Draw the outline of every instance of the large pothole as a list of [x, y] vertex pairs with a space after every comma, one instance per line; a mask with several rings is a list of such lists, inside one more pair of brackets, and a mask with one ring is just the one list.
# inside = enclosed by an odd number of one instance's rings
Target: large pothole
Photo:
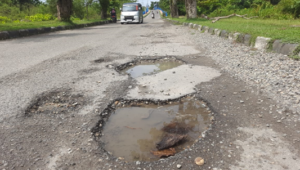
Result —
[[196, 141], [200, 138], [202, 133], [206, 131], [210, 126], [213, 120], [213, 114], [211, 110], [205, 102], [196, 98], [192, 95], [181, 98], [172, 100], [162, 101], [136, 100], [117, 100], [110, 105], [102, 112], [97, 126], [92, 129], [93, 134], [97, 140], [101, 139], [103, 149], [120, 159], [124, 159], [127, 161], [151, 161], [160, 159], [162, 157], [166, 157], [171, 156], [181, 151], [190, 147]]
[[166, 70], [174, 68], [183, 64], [185, 64], [185, 62], [174, 57], [164, 57], [166, 58], [148, 59], [144, 59], [138, 60], [123, 64], [117, 67], [116, 70], [120, 73], [125, 75], [126, 74], [130, 75], [133, 78], [135, 78], [143, 76], [155, 74]]

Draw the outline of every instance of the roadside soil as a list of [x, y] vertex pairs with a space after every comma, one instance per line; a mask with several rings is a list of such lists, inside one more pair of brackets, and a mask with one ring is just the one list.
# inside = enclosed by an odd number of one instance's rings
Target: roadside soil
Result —
[[[225, 70], [211, 58], [206, 56], [212, 49], [203, 48], [201, 43], [195, 41], [199, 32], [179, 25], [172, 25], [157, 19], [162, 22], [147, 22], [140, 27], [145, 29], [144, 34], [128, 44], [128, 49], [138, 48], [142, 47], [138, 54], [132, 54], [126, 48], [122, 51], [110, 52], [100, 57], [88, 58], [89, 62], [80, 56], [88, 56], [93, 54], [93, 49], [84, 48], [78, 51], [50, 60], [14, 76], [1, 78], [0, 85], [3, 89], [14, 89], [26, 85], [26, 81], [37, 81], [36, 86], [40, 83], [48, 83], [35, 80], [45, 75], [35, 73], [41, 71], [56, 69], [67, 69], [72, 67], [74, 76], [67, 81], [48, 88], [30, 98], [30, 102], [24, 103], [24, 107], [17, 108], [9, 117], [3, 114], [0, 120], [0, 169], [106, 169], [144, 169], [148, 170], [189, 169], [237, 170], [242, 169], [270, 169], [279, 170], [283, 169], [300, 170], [300, 137], [299, 120], [293, 117], [299, 117], [299, 113], [286, 109], [280, 113], [276, 112], [284, 106], [273, 99], [261, 89], [248, 84]], [[101, 140], [96, 140], [91, 130], [97, 125], [101, 113], [110, 103], [119, 98], [126, 98], [130, 89], [138, 85], [136, 81], [126, 75], [122, 75], [115, 71], [115, 67], [138, 58], [155, 58], [173, 56], [193, 66], [206, 66], [220, 71], [221, 75], [209, 81], [198, 84], [193, 89], [196, 96], [206, 101], [214, 113], [215, 119], [211, 129], [191, 147], [173, 156], [152, 162], [129, 162], [122, 160], [103, 149]], [[199, 166], [194, 163], [195, 157], [203, 157], [205, 165]], [[286, 117], [279, 122], [277, 117]], [[9, 101], [3, 102], [9, 105], [14, 103]], [[15, 96], [19, 98], [25, 98], [28, 96]], [[45, 74], [51, 77], [51, 71]], [[67, 62], [76, 63], [68, 66]], [[10, 92], [2, 93], [8, 96]], [[234, 48], [240, 48], [239, 44]], [[228, 40], [228, 44], [233, 43]]]

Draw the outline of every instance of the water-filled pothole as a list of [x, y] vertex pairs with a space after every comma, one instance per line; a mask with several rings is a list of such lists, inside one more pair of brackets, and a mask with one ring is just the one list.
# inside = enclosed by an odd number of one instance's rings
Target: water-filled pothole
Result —
[[133, 161], [137, 160], [146, 161], [158, 160], [162, 157], [170, 156], [190, 147], [194, 142], [200, 138], [202, 133], [208, 129], [213, 119], [213, 114], [205, 102], [191, 96], [171, 101], [158, 102], [148, 101], [117, 101], [102, 113], [101, 119], [96, 127], [92, 131], [97, 139], [101, 138], [105, 150], [110, 152], [116, 157], [123, 158], [128, 161]]
[[162, 58], [158, 59], [150, 59], [142, 60], [131, 62], [118, 66], [116, 69], [118, 71], [122, 74], [127, 74], [131, 76], [133, 78], [141, 77], [142, 76], [155, 74], [162, 71], [174, 68], [183, 64], [184, 64], [184, 62], [175, 58]]

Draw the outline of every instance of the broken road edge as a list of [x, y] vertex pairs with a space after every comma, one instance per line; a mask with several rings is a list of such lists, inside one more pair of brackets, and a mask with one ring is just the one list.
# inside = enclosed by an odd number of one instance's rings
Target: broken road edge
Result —
[[171, 20], [172, 19], [167, 18], [166, 20], [174, 24], [182, 24], [183, 26], [187, 26], [190, 28], [195, 29], [203, 33], [208, 33], [212, 35], [215, 35], [219, 37], [226, 38], [234, 42], [244, 44], [244, 45], [254, 47], [255, 49], [262, 50], [266, 50], [271, 51], [285, 55], [292, 57], [290, 58], [299, 59], [300, 57], [300, 44], [294, 43], [287, 43], [283, 42], [280, 40], [276, 40], [266, 37], [264, 37], [260, 36], [256, 37], [255, 42], [251, 42], [252, 37], [253, 36], [249, 34], [245, 34], [237, 32], [230, 32], [226, 30], [216, 29], [211, 27], [190, 23], [183, 22]]

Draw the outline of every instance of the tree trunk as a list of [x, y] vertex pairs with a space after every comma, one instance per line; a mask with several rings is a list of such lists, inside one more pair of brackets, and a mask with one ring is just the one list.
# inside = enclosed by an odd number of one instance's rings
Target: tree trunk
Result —
[[107, 19], [108, 15], [107, 17], [107, 7], [102, 7], [101, 19]]
[[101, 6], [101, 19], [107, 19], [108, 16], [107, 15], [109, 3], [109, 0], [99, 0], [99, 2]]
[[190, 18], [196, 18], [197, 16], [197, 1], [195, 0], [185, 0], [186, 12], [188, 20]]
[[178, 18], [178, 13], [177, 0], [170, 0], [171, 4], [170, 5], [171, 10], [170, 8], [171, 13], [171, 17], [174, 18]]
[[58, 20], [65, 21], [70, 21], [70, 18], [72, 10], [72, 0], [57, 0], [57, 12]]
[[88, 19], [88, 5], [86, 5], [86, 15], [87, 17], [86, 18]]

